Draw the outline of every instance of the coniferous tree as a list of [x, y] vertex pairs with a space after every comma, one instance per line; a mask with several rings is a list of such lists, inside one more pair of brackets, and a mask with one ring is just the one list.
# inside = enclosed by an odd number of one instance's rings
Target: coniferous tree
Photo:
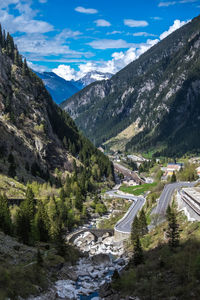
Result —
[[140, 232], [142, 236], [148, 233], [148, 229], [146, 217], [143, 208], [140, 213], [139, 220], [139, 222]]
[[66, 244], [63, 233], [62, 223], [60, 219], [58, 219], [57, 230], [56, 234], [54, 238], [54, 239], [58, 253], [59, 255], [64, 256], [66, 253]]
[[179, 244], [179, 236], [180, 238], [179, 230], [179, 226], [177, 222], [175, 212], [171, 210], [171, 211], [168, 218], [168, 227], [167, 231], [168, 243], [171, 249], [172, 249], [178, 246]]
[[42, 201], [38, 201], [38, 204], [37, 213], [35, 214], [34, 223], [35, 228], [36, 232], [36, 236], [38, 240], [45, 242], [47, 242], [49, 238], [49, 231], [48, 233], [49, 225], [49, 219], [44, 205]]
[[134, 247], [133, 260], [133, 264], [136, 266], [144, 262], [144, 259], [142, 247], [140, 241], [139, 237], [138, 235], [134, 242]]
[[23, 76], [27, 76], [29, 72], [26, 60], [26, 59], [25, 57], [22, 65], [22, 74]]
[[12, 225], [11, 217], [9, 207], [8, 205], [8, 201], [5, 195], [0, 195], [0, 228], [4, 233], [9, 234], [11, 233]]
[[173, 170], [173, 173], [171, 177], [171, 182], [173, 183], [177, 181], [175, 172]]
[[14, 157], [11, 152], [8, 157], [9, 167], [8, 172], [8, 176], [12, 177], [13, 179], [16, 175], [16, 165]]
[[135, 217], [132, 224], [131, 231], [131, 241], [134, 242], [136, 240], [140, 233], [140, 228], [139, 221], [137, 216], [135, 216]]
[[20, 208], [17, 212], [16, 219], [16, 223], [15, 225], [16, 229], [16, 233], [22, 243], [23, 242], [24, 244], [28, 244], [30, 243], [31, 235], [31, 224], [27, 207], [24, 202], [21, 203]]

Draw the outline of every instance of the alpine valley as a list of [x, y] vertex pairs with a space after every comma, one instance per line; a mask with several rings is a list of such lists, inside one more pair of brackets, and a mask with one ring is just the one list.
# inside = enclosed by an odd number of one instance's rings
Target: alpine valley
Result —
[[[200, 287], [200, 117], [200, 16], [188, 21], [185, 16], [194, 16], [185, 9], [184, 21], [176, 20], [166, 33], [173, 32], [160, 42], [155, 45], [155, 40], [148, 40], [144, 43], [135, 43], [135, 41], [151, 36], [157, 37], [170, 21], [165, 17], [166, 10], [182, 6], [195, 8], [199, 0], [163, 1], [153, 6], [156, 11], [143, 10], [145, 0], [137, 1], [124, 0], [123, 5], [115, 0], [114, 10], [111, 1], [86, 1], [89, 7], [75, 6], [74, 1], [38, 1], [10, 0], [0, 2], [0, 20], [5, 28], [0, 27], [0, 300], [191, 300], [199, 299]], [[120, 19], [120, 15], [128, 9], [127, 14], [137, 19]], [[52, 68], [52, 72], [37, 73], [28, 66], [41, 70]], [[97, 18], [103, 15], [103, 5], [109, 14], [107, 20]], [[139, 28], [148, 26], [149, 32], [134, 32]], [[114, 75], [112, 73], [125, 65], [123, 69]], [[58, 76], [73, 79], [68, 81]]]

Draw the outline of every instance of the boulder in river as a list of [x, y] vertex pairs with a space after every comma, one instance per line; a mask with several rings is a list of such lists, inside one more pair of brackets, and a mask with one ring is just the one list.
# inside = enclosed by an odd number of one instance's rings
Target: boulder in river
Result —
[[110, 255], [105, 254], [101, 253], [103, 254], [98, 254], [91, 257], [91, 260], [93, 264], [99, 265], [103, 265], [105, 266], [110, 265], [111, 261], [110, 257], [108, 256]]

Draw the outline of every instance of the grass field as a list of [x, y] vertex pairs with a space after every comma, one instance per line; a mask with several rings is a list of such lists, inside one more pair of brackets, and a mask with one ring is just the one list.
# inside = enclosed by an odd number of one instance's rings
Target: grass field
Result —
[[154, 187], [158, 184], [155, 182], [153, 183], [140, 185], [134, 186], [130, 186], [122, 185], [120, 188], [121, 191], [127, 193], [132, 194], [136, 196], [140, 195], [150, 190], [152, 190], [150, 189]]

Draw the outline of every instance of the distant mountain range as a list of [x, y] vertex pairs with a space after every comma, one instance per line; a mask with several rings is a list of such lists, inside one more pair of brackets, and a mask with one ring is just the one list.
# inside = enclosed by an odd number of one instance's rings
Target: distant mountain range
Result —
[[97, 145], [105, 144], [109, 148], [113, 150], [140, 151], [151, 152], [158, 156], [162, 155], [175, 157], [180, 156], [186, 153], [192, 153], [200, 151], [200, 34], [200, 16], [198, 16], [154, 46], [107, 81], [100, 81], [93, 83], [77, 93], [61, 105], [74, 119], [81, 130]]
[[108, 73], [103, 73], [95, 71], [94, 71], [87, 73], [85, 76], [80, 79], [76, 81], [72, 80], [68, 81], [59, 76], [53, 72], [35, 72], [43, 81], [44, 84], [46, 88], [52, 97], [54, 101], [58, 104], [69, 98], [76, 93], [88, 85], [98, 80], [106, 80], [110, 78], [111, 78], [112, 74]]

